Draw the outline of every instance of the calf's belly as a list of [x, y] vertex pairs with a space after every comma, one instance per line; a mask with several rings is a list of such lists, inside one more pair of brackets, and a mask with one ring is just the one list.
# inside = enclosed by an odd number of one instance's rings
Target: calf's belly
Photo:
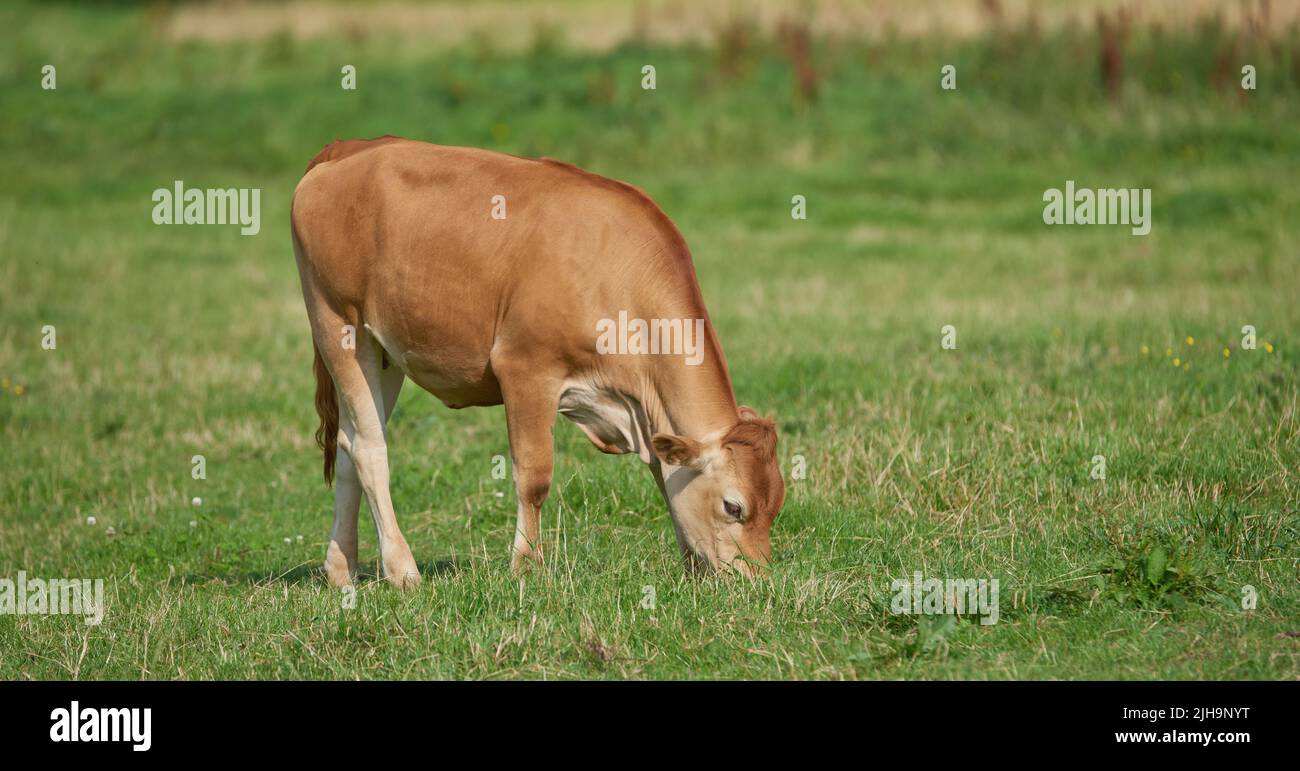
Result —
[[471, 406], [488, 406], [502, 404], [502, 398], [499, 385], [488, 364], [472, 368], [464, 366], [462, 362], [448, 361], [420, 356], [408, 356], [406, 360], [406, 373], [411, 380], [452, 408], [461, 408]]
[[438, 398], [449, 407], [486, 406], [501, 404], [502, 400], [499, 384], [490, 366], [490, 343], [468, 338], [449, 327], [424, 326], [411, 331], [398, 324], [374, 323], [366, 326], [386, 352], [391, 366], [397, 366], [416, 384]]

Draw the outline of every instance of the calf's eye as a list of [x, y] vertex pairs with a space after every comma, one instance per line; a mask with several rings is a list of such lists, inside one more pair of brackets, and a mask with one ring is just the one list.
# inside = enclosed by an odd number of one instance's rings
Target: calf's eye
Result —
[[738, 520], [740, 519], [743, 513], [743, 508], [741, 504], [728, 499], [724, 499], [724, 508], [728, 516]]

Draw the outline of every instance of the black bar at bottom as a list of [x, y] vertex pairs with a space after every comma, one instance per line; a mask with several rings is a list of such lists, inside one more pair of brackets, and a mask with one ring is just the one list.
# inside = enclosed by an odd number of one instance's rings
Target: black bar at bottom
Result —
[[[1040, 750], [1062, 756], [1143, 752], [1214, 753], [1223, 757], [1292, 747], [1297, 731], [1296, 684], [1273, 682], [891, 682], [833, 683], [409, 682], [13, 682], [0, 685], [0, 732], [7, 750], [31, 750], [36, 758], [114, 754], [194, 758], [198, 752], [233, 753], [256, 748], [259, 757], [283, 754], [299, 758], [373, 754], [377, 738], [390, 748], [435, 750], [436, 754], [484, 752], [484, 763], [500, 751], [536, 759], [550, 751], [567, 754], [587, 739], [624, 744], [628, 756], [681, 755], [689, 744], [700, 741], [699, 751], [737, 755], [784, 746], [812, 751], [899, 749], [1014, 752]], [[472, 744], [481, 736], [491, 744]]]

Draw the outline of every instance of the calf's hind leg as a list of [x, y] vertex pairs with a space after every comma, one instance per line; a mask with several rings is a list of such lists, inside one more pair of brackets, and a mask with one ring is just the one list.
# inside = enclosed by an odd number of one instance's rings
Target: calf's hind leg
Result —
[[[355, 580], [358, 570], [358, 517], [360, 502], [363, 491], [357, 470], [343, 444], [347, 436], [356, 435], [349, 410], [340, 405], [339, 416], [339, 444], [335, 457], [335, 492], [334, 519], [324, 567], [329, 582], [336, 587], [351, 586]], [[383, 403], [380, 410], [385, 427], [391, 416], [405, 378], [401, 370], [393, 365], [380, 374]]]
[[[385, 425], [401, 386], [402, 371], [391, 366], [386, 370], [381, 366], [382, 350], [369, 334], [358, 334], [356, 352], [337, 350], [331, 355], [322, 354], [333, 377], [339, 398], [340, 422], [338, 441], [340, 456], [345, 453], [350, 464], [339, 463], [337, 472], [340, 478], [347, 476], [352, 484], [358, 484], [365, 495], [377, 530], [381, 564], [385, 578], [397, 587], [415, 586], [420, 580], [418, 568], [397, 523], [389, 491], [389, 470]], [[355, 565], [356, 508], [350, 497], [338, 498], [344, 493], [336, 493], [336, 512], [335, 533], [340, 537], [339, 550], [347, 558], [346, 546], [351, 546], [351, 562]], [[327, 553], [327, 571], [331, 567]]]

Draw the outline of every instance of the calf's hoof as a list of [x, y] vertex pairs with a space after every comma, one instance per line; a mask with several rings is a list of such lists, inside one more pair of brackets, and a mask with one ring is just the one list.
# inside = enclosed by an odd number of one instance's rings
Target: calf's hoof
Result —
[[523, 550], [517, 548], [512, 552], [511, 567], [512, 573], [517, 576], [523, 576], [536, 569], [541, 569], [544, 565], [542, 553], [539, 549], [530, 548]]
[[400, 589], [407, 589], [417, 587], [421, 582], [421, 577], [417, 569], [411, 572], [399, 573], [386, 573], [385, 578], [394, 587]]
[[385, 579], [395, 587], [401, 589], [412, 588], [420, 584], [421, 578], [418, 568], [408, 549], [391, 557], [386, 557], [383, 562]]
[[327, 554], [324, 563], [324, 570], [329, 584], [335, 588], [341, 588], [353, 585], [357, 573], [355, 564], [348, 560], [338, 544], [331, 542], [327, 550]]

